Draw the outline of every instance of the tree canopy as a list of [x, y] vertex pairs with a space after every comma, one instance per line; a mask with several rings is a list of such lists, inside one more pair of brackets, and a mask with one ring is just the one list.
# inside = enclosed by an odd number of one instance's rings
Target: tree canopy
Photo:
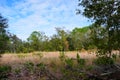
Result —
[[0, 13], [0, 53], [6, 52], [4, 51], [7, 49], [7, 45], [9, 38], [8, 33], [6, 29], [7, 27], [8, 29], [8, 25], [6, 17], [5, 19]]
[[111, 55], [111, 51], [115, 48], [119, 50], [120, 48], [120, 36], [119, 38], [120, 32], [120, 1], [118, 0], [79, 0], [79, 6], [82, 6], [83, 7], [83, 11], [82, 14], [87, 17], [91, 19], [94, 23], [94, 27], [102, 26], [106, 29], [103, 31], [107, 32], [108, 38], [107, 36], [108, 41], [107, 39], [107, 45], [103, 45], [107, 47], [103, 48], [107, 51], [104, 53], [110, 53]]

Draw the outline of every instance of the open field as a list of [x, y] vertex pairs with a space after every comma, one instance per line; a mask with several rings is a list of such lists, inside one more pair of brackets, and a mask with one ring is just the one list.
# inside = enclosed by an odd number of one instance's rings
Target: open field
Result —
[[[60, 52], [33, 52], [31, 53], [19, 53], [17, 54], [13, 53], [9, 53], [3, 54], [1, 59], [0, 60], [0, 64], [13, 64], [17, 63], [17, 64], [26, 62], [27, 61], [31, 61], [35, 63], [42, 61], [48, 62], [47, 61], [47, 60], [51, 61], [50, 60], [58, 59], [60, 55]], [[80, 57], [89, 61], [90, 64], [92, 60], [96, 58], [96, 56], [94, 52], [86, 51], [79, 52], [75, 51], [67, 51], [69, 52], [65, 52], [65, 55], [69, 58], [76, 58], [77, 52], [80, 56]], [[117, 58], [117, 62], [120, 62], [119, 58], [118, 60]]]
[[[41, 61], [39, 60], [44, 61], [50, 60], [49, 61], [53, 59], [58, 59], [60, 55], [60, 52], [32, 52], [34, 53], [30, 53], [24, 54], [25, 53], [13, 54], [15, 53], [11, 54], [7, 53], [8, 54], [3, 54], [1, 60], [0, 64], [11, 64], [18, 63], [16, 64], [23, 63], [26, 61], [39, 62]], [[79, 52], [80, 57], [82, 58], [91, 60], [95, 58], [95, 54], [90, 54], [89, 52], [85, 51], [83, 52]], [[76, 58], [77, 52], [73, 51], [75, 52], [65, 52], [65, 55], [70, 58]]]
[[[85, 51], [79, 52], [74, 51], [70, 52], [69, 51], [64, 53], [66, 55], [64, 56], [65, 60], [59, 57], [61, 56], [60, 52], [37, 52], [27, 53], [11, 54], [9, 53], [3, 54], [1, 58], [0, 59], [0, 65], [6, 65], [11, 67], [9, 72], [8, 72], [5, 74], [8, 78], [10, 80], [65, 80], [69, 79], [76, 80], [83, 80], [89, 78], [90, 75], [93, 74], [101, 74], [101, 70], [102, 71], [99, 67], [95, 67], [93, 62], [96, 57], [94, 53], [89, 51]], [[79, 54], [80, 58], [85, 60], [85, 64], [84, 66], [84, 61], [82, 60], [83, 62], [79, 64], [77, 62], [77, 58], [76, 60], [77, 53]], [[116, 60], [116, 63], [120, 63], [120, 59], [118, 57]], [[120, 74], [119, 72], [115, 74], [118, 75]], [[95, 80], [98, 80], [96, 79], [92, 78]], [[1, 74], [0, 76], [1, 78]], [[103, 78], [102, 80], [104, 80]]]

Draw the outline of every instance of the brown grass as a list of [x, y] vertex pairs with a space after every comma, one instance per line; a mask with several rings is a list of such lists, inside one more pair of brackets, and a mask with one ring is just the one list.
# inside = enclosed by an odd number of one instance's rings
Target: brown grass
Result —
[[[27, 61], [31, 61], [35, 63], [44, 62], [49, 64], [52, 60], [53, 61], [57, 63], [59, 62], [59, 58], [60, 54], [59, 53], [61, 52], [32, 52], [34, 53], [30, 53], [24, 54], [25, 53], [16, 54], [12, 53], [14, 54], [6, 53], [8, 54], [3, 54], [1, 59], [0, 60], [0, 64], [11, 64], [9, 65], [17, 64], [21, 64]], [[83, 52], [79, 52], [80, 57], [88, 60], [91, 62], [91, 59], [92, 61], [95, 57], [95, 54], [90, 54], [89, 52], [85, 51]], [[77, 52], [73, 51], [74, 52], [65, 52], [65, 55], [70, 58], [76, 58]], [[44, 56], [42, 57], [41, 57], [37, 54], [41, 54]]]
[[[34, 63], [45, 62], [43, 63], [50, 64], [52, 62], [57, 63], [55, 64], [59, 64], [59, 60], [60, 52], [34, 52], [32, 53], [28, 53], [24, 54], [26, 53], [21, 53], [17, 54], [11, 53], [3, 54], [1, 58], [0, 59], [0, 64], [11, 64], [9, 65], [17, 64], [21, 64], [27, 61], [30, 61]], [[93, 52], [89, 51], [84, 51], [80, 52], [72, 51], [67, 51], [69, 52], [65, 52], [65, 55], [70, 58], [76, 58], [77, 52], [79, 54], [81, 58], [86, 59], [88, 64], [91, 64], [92, 62], [96, 57], [94, 52], [92, 51]], [[117, 59], [117, 62], [120, 62], [120, 59]], [[114, 53], [116, 53], [115, 51]]]
[[[65, 67], [64, 63], [61, 61], [60, 60], [59, 55], [60, 57], [60, 52], [32, 52], [34, 53], [29, 53], [25, 54], [25, 53], [14, 54], [6, 53], [8, 54], [3, 54], [1, 58], [0, 59], [0, 65], [2, 65], [6, 64], [11, 66], [12, 68], [12, 72], [9, 74], [11, 74], [13, 75], [8, 77], [12, 80], [28, 80], [26, 79], [30, 80], [34, 80], [30, 78], [32, 77], [30, 76], [35, 77], [39, 78], [36, 76], [38, 75], [32, 74], [34, 75], [28, 74], [29, 75], [27, 76], [26, 76], [27, 74], [25, 72], [27, 71], [28, 73], [31, 72], [24, 69], [25, 67], [24, 63], [26, 63], [28, 61], [35, 63], [33, 64], [38, 64], [42, 62], [43, 63], [48, 66], [47, 67], [47, 68], [50, 72], [51, 73], [57, 77], [57, 78], [62, 77], [63, 72], [62, 71]], [[77, 52], [80, 56], [80, 57], [86, 60], [86, 66], [83, 67], [85, 68], [89, 66], [90, 67], [89, 65], [93, 63], [92, 62], [96, 57], [94, 53], [90, 51], [84, 51], [80, 52], [72, 51], [73, 52], [68, 51], [70, 52], [65, 52], [65, 56], [69, 57], [70, 58], [76, 58]], [[18, 78], [14, 77], [17, 75], [14, 72], [16, 69], [20, 69], [22, 71], [18, 74], [21, 75], [21, 78], [17, 77]], [[47, 80], [45, 79], [41, 79], [44, 78], [45, 77], [42, 77], [43, 78], [38, 79], [35, 80]], [[117, 60], [120, 62], [120, 59]], [[35, 67], [33, 70], [36, 69]], [[76, 67], [75, 64], [74, 66]]]

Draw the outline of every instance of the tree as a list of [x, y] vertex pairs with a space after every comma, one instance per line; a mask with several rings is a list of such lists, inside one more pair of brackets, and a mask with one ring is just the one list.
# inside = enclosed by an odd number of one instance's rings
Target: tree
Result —
[[7, 19], [3, 17], [2, 16], [0, 13], [0, 53], [4, 53], [7, 49], [7, 44], [9, 40], [8, 32], [7, 32], [6, 28], [8, 28]]
[[23, 50], [23, 45], [22, 40], [17, 37], [17, 36], [13, 34], [14, 35], [11, 34], [9, 38], [9, 43], [8, 44], [9, 50], [8, 48], [9, 52], [15, 52], [13, 53], [18, 52], [22, 52], [23, 51], [22, 48]]
[[89, 36], [90, 31], [89, 26], [81, 28], [76, 28], [72, 30], [71, 35], [71, 37], [74, 49], [81, 50], [83, 47], [83, 49], [87, 49], [88, 47], [89, 40], [88, 42], [90, 35]]
[[106, 29], [103, 31], [106, 31], [108, 36], [107, 39], [108, 39], [105, 48], [101, 48], [104, 52], [105, 53], [110, 57], [111, 57], [111, 51], [115, 48], [119, 50], [120, 50], [120, 36], [119, 38], [120, 32], [120, 0], [79, 0], [79, 6], [82, 6], [83, 7], [83, 11], [82, 14], [87, 17], [91, 19], [92, 19], [92, 20], [94, 23], [94, 27], [101, 26], [102, 26]]
[[41, 47], [42, 45], [41, 50], [44, 51], [50, 51], [51, 49], [50, 50], [51, 47], [50, 42], [48, 41], [50, 41], [48, 36], [47, 36], [44, 34], [42, 34], [43, 36], [42, 35], [43, 39], [41, 42]]
[[67, 40], [68, 34], [64, 29], [60, 28], [56, 28], [57, 34], [59, 38], [61, 41], [61, 50], [63, 51], [67, 51], [69, 49], [69, 45]]
[[44, 40], [44, 34], [41, 32], [37, 31], [33, 31], [29, 37], [28, 39], [27, 39], [30, 44], [32, 49], [36, 51], [42, 50], [42, 47], [45, 45], [42, 44]]
[[50, 50], [55, 51], [61, 51], [62, 43], [62, 42], [58, 35], [54, 34], [51, 38], [49, 42], [50, 42]]
[[[91, 43], [97, 47], [97, 49], [105, 49], [106, 47], [107, 45], [108, 47], [107, 43], [108, 39], [108, 35], [106, 29], [103, 27], [92, 24], [90, 27], [90, 29], [91, 33], [90, 31], [91, 36], [90, 34]], [[100, 52], [100, 54], [101, 54], [101, 53]]]

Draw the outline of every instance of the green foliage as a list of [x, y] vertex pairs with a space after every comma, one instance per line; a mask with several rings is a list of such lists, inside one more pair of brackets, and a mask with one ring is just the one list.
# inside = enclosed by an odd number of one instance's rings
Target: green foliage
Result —
[[69, 45], [67, 40], [68, 34], [64, 29], [60, 28], [56, 28], [58, 39], [59, 39], [61, 44], [59, 44], [60, 48], [61, 51], [65, 51], [69, 50]]
[[3, 80], [7, 78], [9, 73], [11, 72], [11, 67], [7, 65], [3, 65], [3, 67], [1, 64], [0, 69], [0, 80]]
[[40, 70], [45, 70], [45, 64], [41, 63], [40, 63], [36, 65]]
[[79, 72], [80, 71], [68, 70], [64, 69], [63, 72], [63, 76], [61, 80], [86, 80], [86, 74]]
[[[64, 63], [65, 61], [65, 68], [62, 69], [63, 75], [62, 80], [68, 80], [66, 79], [72, 80], [76, 80], [83, 79], [83, 80], [87, 78], [86, 74], [83, 72], [82, 71], [84, 66], [85, 68], [85, 60], [80, 58], [79, 54], [78, 53], [76, 57], [77, 59], [77, 63], [78, 63], [76, 67], [75, 61], [71, 58], [65, 58]], [[91, 69], [90, 67], [89, 70]]]
[[24, 64], [26, 69], [29, 71], [31, 72], [29, 73], [33, 73], [34, 71], [34, 63], [27, 61], [29, 62], [27, 62]]
[[20, 68], [16, 68], [15, 67], [14, 72], [16, 75], [20, 73], [21, 71], [21, 69]]
[[42, 45], [43, 47], [43, 43], [46, 37], [44, 34], [44, 33], [37, 31], [33, 31], [29, 37], [28, 39], [27, 39], [30, 44], [31, 48], [35, 51], [43, 50]]
[[[97, 29], [92, 33], [97, 34], [92, 37], [94, 37], [94, 41], [97, 46], [98, 50], [99, 50], [99, 49], [103, 51], [102, 54], [105, 52], [105, 56], [107, 54], [109, 54], [109, 57], [113, 56], [111, 54], [112, 50], [116, 49], [119, 50], [120, 48], [120, 37], [117, 35], [120, 35], [120, 27], [119, 29], [120, 23], [119, 25], [120, 19], [120, 9], [119, 11], [120, 6], [118, 5], [120, 5], [120, 1], [118, 0], [108, 0], [110, 1], [104, 0], [98, 0], [100, 1], [96, 0], [97, 1], [91, 0], [79, 0], [79, 6], [82, 6], [84, 9], [82, 13], [84, 16], [89, 18], [92, 19], [93, 23], [94, 21], [94, 27], [92, 28]], [[105, 28], [100, 29], [100, 26], [102, 26]]]
[[57, 34], [55, 34], [49, 38], [44, 34], [38, 31], [36, 31], [32, 32], [28, 39], [26, 40], [28, 41], [23, 41], [19, 39], [16, 35], [13, 35], [11, 34], [9, 42], [7, 47], [8, 47], [7, 51], [13, 53], [27, 53], [35, 51], [61, 51], [74, 50], [78, 49], [76, 50], [80, 50], [84, 48], [84, 49], [88, 49], [91, 48], [90, 49], [94, 48], [94, 46], [90, 47], [91, 45], [93, 45], [91, 42], [90, 38], [89, 40], [90, 34], [89, 35], [90, 31], [89, 26], [88, 27], [78, 28], [73, 29], [71, 32], [65, 31], [64, 29], [60, 28], [56, 28]]
[[8, 26], [8, 24], [6, 23], [8, 23], [6, 18], [4, 18], [0, 13], [0, 53], [4, 53], [7, 49], [7, 44], [9, 41], [9, 36], [7, 35], [9, 35], [6, 29]]
[[115, 61], [117, 59], [117, 55], [116, 54], [112, 54], [112, 57]]
[[65, 61], [66, 58], [65, 53], [66, 52], [62, 51], [58, 54], [61, 55], [59, 57], [61, 61]]
[[34, 51], [30, 44], [31, 43], [25, 42], [22, 43], [23, 45], [21, 52], [25, 53], [29, 53]]
[[85, 59], [81, 59], [78, 53], [77, 52], [77, 57], [76, 55], [78, 66], [81, 67], [85, 66], [85, 62], [86, 64]]
[[89, 26], [86, 26], [82, 28], [76, 28], [72, 30], [72, 34], [74, 34], [74, 35], [79, 32], [79, 33], [83, 34], [87, 34], [85, 33], [89, 30]]
[[[62, 47], [61, 39], [59, 39], [58, 35], [53, 35], [50, 41], [50, 43], [51, 47], [50, 47], [52, 51], [61, 51], [61, 45]], [[54, 47], [54, 48], [53, 49], [53, 47]]]
[[94, 68], [93, 65], [88, 65], [86, 68], [87, 71], [90, 71]]
[[80, 56], [77, 52], [77, 57], [76, 55], [77, 61], [80, 59]]
[[79, 28], [77, 28], [73, 29], [70, 35], [72, 41], [70, 42], [74, 43], [72, 45], [74, 48], [75, 49], [81, 50], [82, 48], [87, 49], [89, 45], [89, 42], [91, 41], [88, 41], [90, 36], [90, 30], [88, 25], [87, 27]]
[[74, 64], [73, 65], [73, 60], [71, 58], [67, 58], [66, 60], [65, 58], [65, 63], [67, 67], [72, 68]]
[[98, 57], [94, 62], [96, 63], [94, 64], [101, 65], [110, 65], [114, 64], [114, 62], [113, 58], [108, 57], [104, 56], [100, 57]]
[[107, 47], [107, 43], [108, 39], [107, 40], [108, 35], [106, 29], [105, 28], [98, 25], [92, 24], [90, 27], [91, 32], [91, 36], [90, 37], [92, 40], [92, 44], [94, 44], [97, 48], [98, 49], [103, 49]]
[[11, 53], [18, 53], [22, 52], [22, 46], [23, 48], [22, 42], [23, 41], [19, 39], [16, 35], [12, 34], [10, 34], [10, 40], [9, 38], [8, 48]]

